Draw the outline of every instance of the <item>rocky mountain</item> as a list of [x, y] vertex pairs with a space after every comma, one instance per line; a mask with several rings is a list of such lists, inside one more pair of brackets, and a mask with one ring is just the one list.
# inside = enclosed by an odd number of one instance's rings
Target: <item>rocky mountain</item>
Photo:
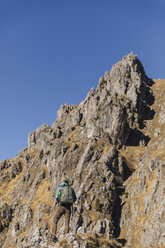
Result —
[[[100, 80], [96, 89], [91, 89], [85, 100], [78, 105], [63, 105], [58, 111], [56, 120], [50, 128], [47, 123], [28, 135], [28, 146], [14, 158], [0, 162], [0, 248], [23, 248], [38, 247], [47, 248], [59, 247], [90, 248], [95, 247], [158, 248], [165, 247], [165, 118], [165, 80], [153, 80], [147, 77], [142, 64], [134, 54], [129, 54], [112, 67], [111, 71], [106, 73]], [[58, 224], [57, 242], [54, 241], [52, 234], [52, 226], [55, 209], [55, 193], [63, 175], [67, 176], [77, 195], [77, 200], [73, 208], [69, 234], [64, 235], [64, 218], [61, 218]]]

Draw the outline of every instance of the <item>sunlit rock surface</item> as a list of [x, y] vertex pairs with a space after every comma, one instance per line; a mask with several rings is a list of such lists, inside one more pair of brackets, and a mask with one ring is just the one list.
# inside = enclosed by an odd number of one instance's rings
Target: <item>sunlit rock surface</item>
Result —
[[[155, 248], [162, 247], [165, 243], [165, 113], [165, 80], [152, 80], [146, 76], [142, 64], [134, 54], [129, 54], [112, 67], [111, 71], [106, 73], [99, 81], [96, 89], [91, 89], [85, 100], [78, 105], [64, 105], [58, 110], [57, 119], [50, 128], [46, 123], [28, 135], [28, 146], [13, 159], [0, 162], [0, 247], [7, 248], [50, 247], [128, 247]], [[61, 218], [58, 225], [57, 240], [54, 240], [52, 233], [52, 224], [55, 207], [55, 193], [61, 179], [65, 175], [70, 179], [70, 183], [76, 192], [77, 200], [74, 206], [70, 226], [70, 234], [63, 235], [64, 225], [64, 219]]]

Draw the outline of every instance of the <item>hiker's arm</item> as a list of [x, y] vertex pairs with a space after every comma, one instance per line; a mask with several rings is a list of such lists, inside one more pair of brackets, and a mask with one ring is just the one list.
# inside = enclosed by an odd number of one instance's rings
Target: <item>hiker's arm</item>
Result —
[[74, 189], [73, 191], [73, 195], [75, 202], [77, 199]]
[[61, 189], [61, 186], [59, 186], [56, 192], [56, 200], [57, 204], [59, 200], [59, 193]]

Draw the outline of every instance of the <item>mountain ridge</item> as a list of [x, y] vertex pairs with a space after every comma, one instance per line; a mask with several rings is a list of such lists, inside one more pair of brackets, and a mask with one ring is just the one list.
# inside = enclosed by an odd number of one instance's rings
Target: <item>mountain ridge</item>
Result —
[[[100, 79], [96, 91], [92, 88], [87, 95], [86, 99], [78, 105], [62, 105], [58, 111], [56, 120], [50, 128], [46, 123], [28, 135], [28, 146], [14, 158], [0, 162], [0, 185], [1, 189], [0, 220], [0, 240], [2, 248], [17, 247], [84, 247], [156, 247], [161, 247], [165, 244], [164, 223], [164, 193], [165, 159], [164, 154], [165, 138], [165, 114], [164, 110], [165, 98], [165, 80], [153, 80], [147, 77], [142, 64], [134, 54], [129, 54], [111, 68], [111, 72], [107, 72]], [[52, 222], [54, 214], [54, 195], [61, 178], [64, 174], [68, 176], [78, 198], [74, 208], [74, 214], [71, 219], [70, 234], [62, 235], [64, 227], [63, 220], [60, 220], [58, 228], [58, 242], [54, 244], [52, 236]]]

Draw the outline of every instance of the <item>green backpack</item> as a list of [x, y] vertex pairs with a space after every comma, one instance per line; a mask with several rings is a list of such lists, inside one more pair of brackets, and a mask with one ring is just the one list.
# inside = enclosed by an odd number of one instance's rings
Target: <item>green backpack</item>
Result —
[[68, 205], [72, 205], [74, 203], [75, 199], [74, 200], [73, 190], [71, 186], [69, 185], [61, 187], [60, 192], [59, 203]]

